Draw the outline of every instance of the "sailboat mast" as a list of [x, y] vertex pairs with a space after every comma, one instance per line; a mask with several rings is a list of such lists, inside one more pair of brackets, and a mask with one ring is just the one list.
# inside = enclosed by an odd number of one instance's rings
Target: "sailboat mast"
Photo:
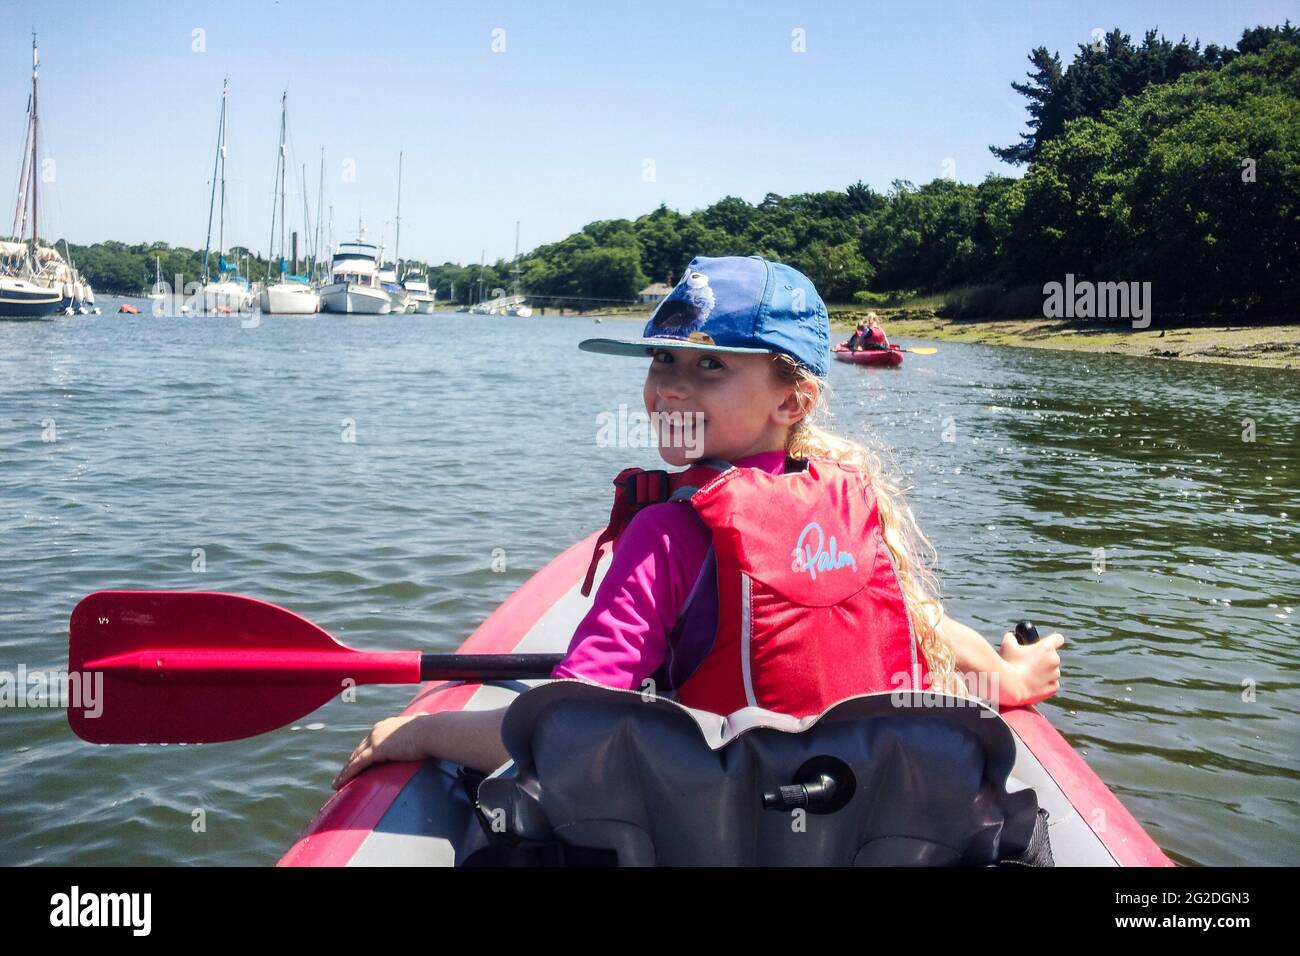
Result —
[[[301, 176], [300, 180], [303, 200], [304, 218], [303, 222], [304, 226], [303, 239], [304, 247], [311, 232], [310, 211], [307, 192], [306, 194], [307, 183], [305, 169], [305, 162], [301, 166]], [[295, 241], [294, 252], [294, 273], [298, 274], [298, 264], [297, 247]], [[304, 261], [306, 258], [306, 250], [304, 249]]]
[[282, 276], [284, 271], [284, 266], [286, 235], [285, 183], [287, 168], [287, 159], [285, 142], [286, 138], [287, 90], [282, 95], [282, 113], [280, 133], [279, 158], [278, 163], [280, 171], [280, 260], [279, 267]]
[[400, 209], [402, 174], [402, 160], [403, 154], [399, 150], [399, 164], [397, 194], [396, 229], [396, 233], [394, 253], [394, 259], [395, 269], [400, 267], [400, 260], [399, 256], [400, 244], [400, 226], [401, 220]]
[[323, 195], [324, 157], [324, 148], [321, 147], [320, 174], [318, 184], [317, 220], [312, 254], [313, 262], [313, 276], [320, 258], [320, 245], [323, 215]]
[[221, 125], [219, 150], [221, 191], [220, 192], [219, 223], [219, 256], [223, 255], [224, 249], [224, 219], [226, 188], [226, 116], [227, 108], [225, 91], [223, 86], [222, 120]]
[[215, 201], [218, 165], [223, 150], [228, 78], [223, 83], [222, 104], [219, 123], [218, 148], [214, 161], [214, 167], [212, 176], [209, 213], [205, 243], [205, 251], [203, 269], [203, 284], [207, 285], [210, 275], [210, 264], [211, 228]]
[[516, 221], [516, 238], [514, 259], [512, 272], [514, 279], [512, 296], [518, 297], [519, 292], [519, 274], [520, 270], [518, 264], [519, 250], [520, 220]]
[[37, 80], [39, 60], [35, 31], [32, 36], [33, 48], [33, 61], [31, 107], [31, 154], [29, 175], [31, 187], [31, 239], [30, 250], [31, 266], [34, 271], [38, 267], [37, 248], [38, 224], [38, 187], [39, 177], [37, 170], [38, 117], [37, 98]]
[[284, 97], [282, 94], [282, 118], [280, 134], [277, 150], [277, 160], [273, 182], [273, 202], [267, 251], [267, 260], [266, 279], [269, 284], [271, 274], [270, 261], [275, 256], [275, 247], [277, 202], [283, 203], [283, 193], [280, 187], [281, 167], [283, 159], [284, 103]]

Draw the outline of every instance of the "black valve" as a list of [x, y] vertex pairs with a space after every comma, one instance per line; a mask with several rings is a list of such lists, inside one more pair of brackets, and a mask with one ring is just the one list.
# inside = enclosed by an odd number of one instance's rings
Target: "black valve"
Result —
[[764, 792], [762, 797], [764, 809], [784, 811], [801, 808], [815, 814], [831, 814], [848, 804], [856, 789], [855, 777], [849, 765], [837, 758], [824, 755], [807, 760], [795, 774], [793, 782], [774, 791]]

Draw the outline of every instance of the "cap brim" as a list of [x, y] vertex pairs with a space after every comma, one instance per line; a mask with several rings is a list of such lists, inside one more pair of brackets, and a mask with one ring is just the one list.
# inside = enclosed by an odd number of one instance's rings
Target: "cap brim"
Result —
[[725, 353], [756, 354], [772, 354], [774, 350], [765, 348], [739, 347], [732, 347], [703, 343], [697, 343], [666, 336], [664, 337], [649, 337], [630, 340], [595, 338], [581, 341], [578, 346], [583, 351], [604, 354], [647, 357], [660, 349], [675, 349]]

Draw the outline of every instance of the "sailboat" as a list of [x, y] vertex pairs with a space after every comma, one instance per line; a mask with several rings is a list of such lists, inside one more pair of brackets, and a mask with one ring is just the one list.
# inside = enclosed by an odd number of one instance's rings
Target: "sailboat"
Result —
[[155, 282], [147, 297], [150, 301], [164, 301], [167, 297], [161, 274], [160, 256], [156, 256], [156, 261]]
[[[287, 90], [282, 96], [282, 110], [276, 176], [278, 183], [278, 200], [280, 248], [278, 262], [280, 277], [278, 282], [271, 284], [269, 275], [265, 286], [260, 295], [260, 305], [262, 313], [277, 314], [314, 314], [320, 309], [320, 296], [311, 288], [309, 276], [290, 274], [285, 256], [285, 197]], [[271, 225], [271, 235], [268, 253], [275, 248], [277, 204], [273, 198]]]
[[[0, 316], [27, 319], [47, 318], [65, 309], [63, 284], [55, 274], [51, 264], [63, 262], [56, 250], [38, 246], [38, 188], [39, 184], [37, 148], [38, 119], [37, 106], [37, 83], [39, 59], [35, 35], [33, 33], [33, 63], [26, 146], [24, 150], [12, 231], [13, 241], [0, 242]], [[26, 232], [30, 224], [30, 237]]]
[[[218, 143], [215, 158], [201, 284], [200, 291], [185, 305], [184, 310], [212, 314], [248, 311], [252, 304], [251, 289], [247, 280], [238, 274], [237, 266], [229, 264], [222, 253], [224, 246], [224, 219], [226, 182], [225, 177], [228, 80], [224, 80], [219, 124]], [[211, 277], [211, 229], [214, 209], [219, 208], [218, 229], [218, 274], [215, 280]], [[220, 203], [217, 207], [217, 192], [218, 174], [220, 178]]]
[[414, 304], [408, 292], [398, 280], [397, 270], [400, 266], [399, 252], [400, 248], [400, 209], [403, 153], [399, 152], [399, 163], [397, 193], [396, 236], [394, 252], [394, 268], [381, 267], [378, 277], [382, 287], [389, 295], [391, 306], [390, 310], [392, 314], [403, 314], [414, 311]]
[[512, 272], [514, 280], [513, 285], [512, 300], [506, 309], [506, 314], [524, 318], [531, 317], [532, 311], [530, 307], [525, 304], [524, 298], [519, 291], [519, 276], [522, 271], [518, 263], [519, 255], [519, 234], [520, 224], [517, 219], [516, 228], [516, 238], [514, 262]]

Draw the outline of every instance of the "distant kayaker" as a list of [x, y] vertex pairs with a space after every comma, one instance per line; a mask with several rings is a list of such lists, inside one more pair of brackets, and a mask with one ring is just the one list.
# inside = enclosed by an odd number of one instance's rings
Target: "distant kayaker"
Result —
[[[1005, 633], [999, 654], [977, 631], [945, 615], [926, 556], [933, 551], [898, 488], [872, 451], [822, 428], [830, 337], [826, 309], [811, 281], [791, 267], [754, 257], [694, 258], [681, 281], [653, 314], [640, 340], [588, 339], [579, 344], [584, 351], [650, 358], [642, 399], [658, 430], [660, 457], [680, 472], [623, 470], [610, 520], [593, 556], [588, 586], [603, 544], [613, 541], [612, 560], [554, 675], [675, 698], [686, 706], [727, 714], [750, 704], [797, 716], [819, 713], [836, 701], [855, 694], [902, 689], [932, 689], [964, 695], [976, 674], [1002, 706], [1032, 704], [1059, 690], [1059, 633], [1023, 647]], [[356, 748], [333, 784], [338, 788], [373, 762], [437, 757], [489, 772], [509, 760], [499, 734], [506, 708], [393, 717], [380, 721]]]
[[841, 344], [841, 348], [853, 351], [857, 351], [863, 348], [863, 344], [867, 341], [867, 327], [862, 323], [858, 323], [854, 334], [847, 340]]
[[867, 329], [863, 344], [863, 348], [888, 350], [890, 345], [878, 317], [875, 312], [869, 312], [867, 319]]

